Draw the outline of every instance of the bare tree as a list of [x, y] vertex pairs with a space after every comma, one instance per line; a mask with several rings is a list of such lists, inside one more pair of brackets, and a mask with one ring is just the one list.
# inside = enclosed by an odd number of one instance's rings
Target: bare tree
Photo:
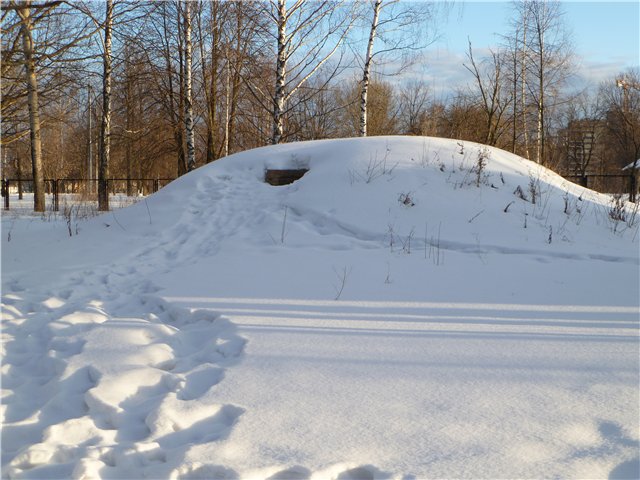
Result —
[[24, 73], [24, 51], [22, 45], [23, 40], [22, 31], [22, 23], [17, 15], [17, 21], [12, 21], [13, 13], [9, 10], [3, 10], [1, 28], [2, 34], [0, 38], [2, 43], [0, 50], [1, 54], [0, 71], [2, 81], [0, 85], [2, 102], [0, 102], [0, 117], [2, 121], [2, 134], [0, 138], [0, 144], [5, 148], [12, 143], [21, 139], [29, 134], [29, 124], [28, 117], [24, 113], [27, 109], [27, 91]]
[[15, 9], [21, 20], [21, 33], [27, 82], [30, 135], [31, 145], [32, 170], [34, 190], [34, 211], [39, 212], [43, 212], [45, 208], [45, 198], [42, 154], [40, 118], [38, 96], [38, 84], [34, 56], [34, 44], [32, 34], [33, 28], [31, 2], [27, 1]]
[[[13, 37], [12, 49], [8, 52], [3, 52], [3, 60], [8, 61], [8, 68], [14, 67], [16, 58], [15, 53], [18, 49], [18, 44], [21, 43], [24, 68], [24, 75], [26, 86], [30, 143], [34, 197], [34, 211], [40, 212], [45, 210], [45, 197], [41, 131], [39, 87], [37, 63], [44, 58], [51, 58], [61, 55], [72, 43], [62, 46], [47, 42], [49, 45], [40, 45], [40, 52], [34, 40], [34, 32], [37, 24], [48, 17], [51, 11], [60, 5], [62, 1], [52, 1], [35, 4], [28, 0], [22, 2], [12, 1], [2, 5], [3, 30], [10, 31], [17, 26], [6, 28], [5, 23], [10, 12], [15, 12], [18, 18], [19, 30], [19, 35]], [[13, 99], [9, 97], [9, 105], [19, 101], [21, 91]], [[9, 71], [4, 65], [2, 71], [3, 75]], [[3, 105], [3, 114], [7, 111]], [[13, 138], [20, 138], [19, 134]]]
[[195, 154], [195, 143], [193, 113], [192, 90], [192, 53], [191, 0], [186, 0], [184, 3], [184, 13], [183, 11], [184, 20], [183, 24], [184, 30], [185, 54], [185, 97], [184, 101], [185, 115], [185, 130], [187, 153], [187, 171], [194, 170], [196, 165]]
[[[264, 33], [269, 30], [269, 19], [264, 13], [264, 5], [257, 2], [236, 1], [226, 5], [228, 10], [222, 14], [227, 19], [224, 23], [224, 44], [223, 48], [224, 66], [224, 131], [220, 154], [227, 155], [242, 147], [243, 143], [241, 132], [243, 123], [247, 118], [247, 110], [252, 110], [248, 103], [256, 103], [257, 107], [271, 113], [269, 106], [257, 100], [254, 94], [259, 90], [268, 91], [266, 75], [271, 75], [266, 66], [264, 52], [269, 50], [267, 37]], [[253, 91], [247, 87], [250, 85], [258, 85]]]
[[369, 36], [363, 69], [360, 99], [360, 136], [367, 136], [367, 97], [369, 88], [371, 64], [373, 56], [373, 48], [379, 22], [379, 18], [382, 0], [375, 0], [373, 4], [373, 17], [369, 33]]
[[636, 69], [631, 69], [619, 76], [614, 82], [605, 82], [600, 89], [600, 94], [605, 104], [607, 131], [613, 145], [613, 150], [617, 158], [621, 159], [624, 167], [629, 171], [630, 179], [630, 201], [636, 201], [638, 167], [640, 163], [640, 72]]
[[[222, 41], [223, 25], [226, 19], [225, 13], [228, 9], [229, 4], [218, 2], [208, 3], [208, 10], [206, 4], [199, 2], [197, 6], [196, 15], [200, 64], [202, 87], [205, 103], [204, 107], [206, 127], [206, 157], [205, 162], [210, 163], [218, 157], [218, 151], [222, 149], [217, 147], [219, 139], [218, 129], [221, 122], [219, 118], [219, 92], [222, 79], [220, 64], [222, 63], [223, 51]], [[225, 92], [229, 89], [229, 64], [227, 60], [225, 67], [226, 72], [225, 79], [227, 84]], [[207, 38], [209, 51], [207, 53]], [[228, 135], [224, 135], [225, 142]], [[208, 12], [208, 18], [205, 17]]]
[[[367, 136], [368, 110], [368, 93], [372, 69], [374, 61], [380, 63], [385, 56], [392, 53], [396, 60], [400, 59], [400, 69], [406, 68], [411, 62], [411, 57], [407, 54], [424, 48], [435, 39], [435, 33], [419, 31], [419, 27], [428, 27], [435, 14], [435, 4], [418, 2], [410, 3], [403, 3], [398, 0], [368, 0], [362, 4], [364, 11], [358, 15], [371, 20], [368, 26], [368, 37], [365, 56], [361, 59], [362, 71], [360, 87], [360, 117], [359, 136]], [[376, 43], [382, 44], [376, 49]]]
[[175, 175], [181, 176], [187, 172], [187, 166], [185, 144], [185, 110], [184, 101], [185, 97], [184, 66], [184, 30], [183, 26], [184, 18], [180, 6], [180, 0], [157, 2], [156, 7], [148, 17], [143, 34], [145, 54], [148, 58], [151, 71], [149, 77], [155, 97], [163, 112], [171, 134], [171, 146], [174, 152]]
[[585, 93], [581, 93], [571, 102], [566, 110], [566, 117], [563, 122], [566, 126], [561, 132], [561, 141], [564, 148], [563, 156], [565, 161], [564, 171], [566, 174], [579, 176], [583, 186], [587, 187], [587, 175], [591, 173], [602, 173], [604, 169], [604, 144], [603, 111], [599, 96], [591, 97]]
[[101, 211], [109, 211], [109, 192], [108, 185], [111, 139], [111, 96], [112, 74], [112, 39], [113, 17], [113, 0], [106, 0], [105, 7], [105, 17], [103, 27], [103, 64], [102, 87], [102, 115], [100, 135], [100, 157], [98, 169], [98, 209]]
[[425, 135], [429, 118], [429, 90], [424, 82], [416, 81], [410, 81], [401, 86], [399, 93], [399, 105], [398, 105], [401, 130], [404, 134], [417, 135]]
[[[367, 136], [390, 135], [398, 133], [398, 119], [400, 112], [400, 103], [393, 83], [387, 81], [376, 75], [371, 78], [367, 96], [368, 110]], [[340, 98], [340, 103], [345, 106], [341, 113], [342, 117], [342, 123], [341, 136], [359, 136], [361, 113], [360, 105], [361, 83], [357, 78], [343, 86]]]
[[[341, 101], [340, 88], [327, 86], [327, 79], [321, 74], [311, 80], [299, 90], [299, 95], [306, 100], [292, 99], [296, 106], [290, 113], [288, 120], [288, 137], [293, 141], [300, 141], [340, 137], [341, 132], [341, 122], [340, 117], [345, 107]], [[307, 89], [313, 94], [310, 94]]]
[[[352, 24], [349, 12], [344, 8], [346, 1], [324, 1], [297, 0], [290, 5], [286, 0], [271, 0], [263, 14], [268, 20], [270, 29], [267, 35], [275, 39], [275, 81], [270, 94], [257, 82], [245, 79], [248, 89], [259, 104], [271, 114], [272, 132], [270, 138], [271, 144], [277, 144], [284, 140], [284, 117], [296, 106], [290, 100], [304, 101], [307, 97], [296, 95], [303, 85], [318, 72], [329, 64], [341, 47]], [[332, 79], [341, 67], [340, 59], [332, 65], [326, 78]]]
[[546, 160], [546, 148], [547, 122], [554, 108], [562, 102], [561, 91], [569, 77], [572, 66], [572, 49], [566, 28], [563, 22], [563, 13], [559, 1], [538, 1], [528, 0], [523, 3], [524, 14], [526, 19], [525, 26], [529, 33], [530, 41], [524, 45], [524, 54], [526, 58], [526, 78], [527, 92], [535, 107], [536, 117], [536, 153], [535, 158], [538, 163], [544, 164]]
[[[3, 32], [2, 47], [2, 79], [2, 117], [3, 131], [9, 134], [3, 134], [2, 144], [7, 144], [29, 133], [30, 143], [35, 211], [44, 211], [45, 203], [42, 137], [42, 115], [43, 91], [55, 94], [62, 81], [67, 81], [64, 75], [56, 75], [52, 66], [57, 62], [63, 60], [70, 50], [87, 36], [83, 25], [73, 26], [63, 24], [63, 20], [68, 20], [68, 7], [62, 8], [63, 1], [45, 1], [35, 4], [31, 0], [2, 2], [2, 28]], [[24, 109], [28, 110], [28, 115], [21, 114]], [[21, 66], [25, 72], [20, 76]], [[4, 128], [8, 125], [12, 126], [8, 129]]]
[[503, 95], [503, 55], [499, 52], [490, 51], [490, 57], [485, 61], [485, 65], [483, 69], [478, 66], [473, 56], [471, 41], [469, 41], [467, 56], [468, 61], [470, 65], [464, 64], [465, 68], [474, 76], [475, 82], [479, 95], [479, 105], [485, 116], [485, 136], [481, 142], [495, 147], [503, 132], [505, 126], [502, 120], [504, 114], [510, 105], [513, 98]]

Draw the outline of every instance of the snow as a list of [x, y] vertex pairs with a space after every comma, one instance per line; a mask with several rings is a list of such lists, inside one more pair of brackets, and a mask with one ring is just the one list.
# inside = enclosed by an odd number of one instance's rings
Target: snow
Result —
[[[72, 237], [64, 220], [2, 216], [2, 473], [4, 478], [472, 478], [637, 478], [640, 474], [639, 213], [635, 205], [579, 187], [539, 166], [508, 153], [473, 143], [422, 137], [377, 137], [287, 144], [239, 153], [194, 171], [133, 206], [88, 219], [76, 219]], [[265, 168], [309, 168], [308, 173], [291, 185], [276, 187], [263, 183]]]

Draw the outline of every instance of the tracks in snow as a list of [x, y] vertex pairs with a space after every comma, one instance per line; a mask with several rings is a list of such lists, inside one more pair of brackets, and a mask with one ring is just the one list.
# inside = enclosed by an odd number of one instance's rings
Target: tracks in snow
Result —
[[218, 405], [210, 394], [216, 384], [223, 380], [225, 368], [235, 363], [242, 354], [245, 341], [237, 335], [235, 326], [215, 313], [178, 308], [156, 296], [157, 287], [149, 280], [158, 270], [197, 260], [200, 256], [215, 253], [222, 231], [233, 233], [244, 221], [242, 215], [232, 211], [234, 198], [247, 193], [241, 190], [228, 192], [223, 178], [217, 182], [203, 176], [182, 220], [173, 228], [123, 261], [93, 270], [78, 271], [63, 279], [55, 288], [40, 293], [28, 291], [16, 279], [7, 279], [2, 306], [3, 316], [2, 413], [3, 417], [2, 450], [3, 477], [35, 476], [52, 478], [137, 477], [142, 473], [149, 477], [179, 476], [186, 452], [195, 445], [218, 441], [228, 436], [244, 409], [233, 405]]

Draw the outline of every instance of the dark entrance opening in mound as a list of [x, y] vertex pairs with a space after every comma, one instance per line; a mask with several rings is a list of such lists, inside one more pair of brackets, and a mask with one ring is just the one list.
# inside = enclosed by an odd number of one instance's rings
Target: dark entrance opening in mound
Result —
[[301, 178], [309, 169], [285, 169], [281, 170], [267, 169], [265, 175], [265, 182], [269, 184], [274, 186], [278, 186], [287, 185], [292, 183]]

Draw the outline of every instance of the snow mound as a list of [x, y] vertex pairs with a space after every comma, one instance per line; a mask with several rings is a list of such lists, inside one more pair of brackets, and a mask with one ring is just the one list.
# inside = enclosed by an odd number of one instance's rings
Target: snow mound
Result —
[[[198, 171], [197, 189], [202, 200], [200, 214], [207, 215], [207, 208], [222, 199], [226, 209], [231, 202], [251, 210], [254, 201], [263, 213], [251, 219], [260, 223], [245, 230], [254, 244], [284, 243], [278, 228], [287, 210], [285, 233], [289, 246], [305, 246], [325, 243], [317, 237], [333, 237], [333, 248], [348, 248], [355, 244], [409, 249], [409, 238], [416, 248], [431, 248], [436, 240], [441, 249], [514, 253], [536, 252], [546, 255], [572, 257], [583, 255], [609, 260], [632, 259], [637, 248], [637, 234], [640, 217], [636, 206], [573, 184], [548, 169], [502, 150], [468, 142], [422, 137], [377, 137], [373, 138], [305, 142], [262, 148], [234, 155]], [[309, 168], [309, 172], [291, 186], [275, 188], [262, 183], [265, 169], [283, 169]], [[185, 186], [179, 180], [173, 188], [187, 190], [192, 182], [185, 179]], [[609, 246], [609, 256], [600, 254], [602, 241]], [[233, 219], [231, 234], [237, 233]], [[246, 220], [240, 210], [240, 221]]]
[[[8, 478], [169, 478], [358, 479], [446, 477], [637, 477], [638, 425], [638, 206], [572, 184], [547, 169], [509, 153], [469, 142], [421, 137], [376, 137], [277, 145], [236, 154], [187, 174], [152, 196], [128, 208], [87, 220], [75, 219], [71, 238], [67, 224], [2, 217], [2, 476]], [[309, 172], [292, 184], [274, 187], [264, 182], [266, 169], [303, 169]]]

